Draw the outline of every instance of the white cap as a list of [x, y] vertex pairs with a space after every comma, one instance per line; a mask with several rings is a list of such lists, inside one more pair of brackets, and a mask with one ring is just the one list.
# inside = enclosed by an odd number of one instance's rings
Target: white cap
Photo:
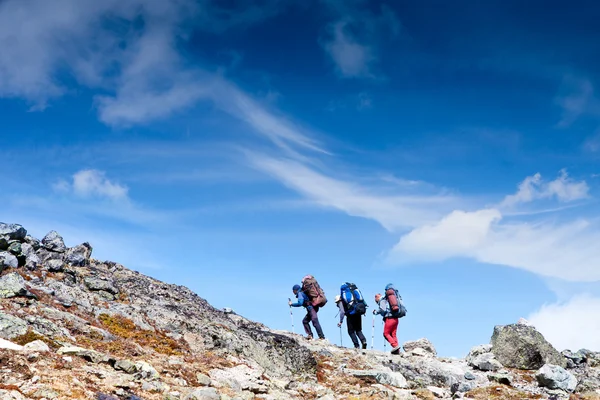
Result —
[[335, 299], [335, 303], [339, 303], [337, 302], [341, 301], [341, 297], [340, 295], [336, 295]]

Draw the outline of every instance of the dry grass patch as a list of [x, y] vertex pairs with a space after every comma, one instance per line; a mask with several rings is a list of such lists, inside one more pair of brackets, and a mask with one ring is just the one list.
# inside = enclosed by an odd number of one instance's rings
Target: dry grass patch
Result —
[[526, 393], [503, 385], [494, 385], [492, 386], [482, 387], [474, 389], [466, 393], [465, 397], [470, 399], [483, 400], [493, 399], [500, 400], [511, 400], [534, 399], [540, 399], [544, 398], [540, 395]]
[[416, 398], [424, 400], [436, 400], [436, 396], [429, 390], [427, 389], [422, 388], [414, 390], [410, 393], [416, 397]]
[[600, 395], [595, 393], [590, 392], [592, 393], [575, 394], [571, 394], [569, 398], [569, 400], [600, 400]]
[[139, 329], [132, 320], [119, 315], [100, 314], [98, 318], [103, 328], [109, 332], [124, 339], [131, 340], [144, 347], [150, 348], [159, 353], [167, 355], [181, 355], [188, 352], [187, 345], [183, 342], [172, 339], [163, 332], [158, 330], [154, 331]]
[[33, 341], [40, 340], [47, 344], [50, 348], [57, 349], [61, 346], [51, 339], [45, 336], [39, 334], [35, 332], [30, 328], [25, 334], [15, 337], [11, 341], [22, 346]]

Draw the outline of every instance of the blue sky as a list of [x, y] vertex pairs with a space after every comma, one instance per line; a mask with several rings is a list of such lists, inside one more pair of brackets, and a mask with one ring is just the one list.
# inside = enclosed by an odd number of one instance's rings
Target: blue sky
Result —
[[[401, 341], [427, 336], [444, 356], [463, 356], [472, 345], [488, 342], [494, 326], [527, 317], [559, 348], [600, 348], [600, 210], [597, 199], [600, 176], [600, 100], [597, 95], [600, 60], [597, 54], [599, 8], [594, 2], [578, 1], [549, 8], [541, 2], [494, 1], [410, 2], [349, 0], [297, 1], [257, 0], [210, 1], [114, 0], [101, 2], [64, 0], [50, 4], [42, 0], [0, 0], [0, 108], [3, 170], [0, 221], [21, 223], [38, 237], [55, 228], [70, 246], [90, 240], [96, 258], [113, 260], [162, 280], [188, 286], [218, 307], [232, 307], [239, 313], [278, 329], [291, 329], [287, 302], [292, 286], [308, 273], [314, 274], [332, 299], [343, 281], [354, 281], [369, 299], [391, 281], [399, 287], [409, 312], [398, 327]], [[339, 342], [333, 303], [320, 312], [327, 337]], [[376, 323], [376, 346], [382, 347], [380, 320]], [[369, 315], [364, 322], [370, 336], [372, 319]], [[294, 311], [297, 332], [302, 313]]]

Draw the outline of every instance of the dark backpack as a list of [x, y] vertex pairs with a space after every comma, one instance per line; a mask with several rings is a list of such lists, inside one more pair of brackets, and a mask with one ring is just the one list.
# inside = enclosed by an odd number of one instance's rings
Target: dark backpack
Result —
[[405, 307], [402, 302], [402, 299], [397, 290], [393, 287], [389, 287], [385, 293], [385, 297], [388, 303], [391, 312], [393, 317], [401, 318], [405, 316], [407, 311]]
[[327, 302], [324, 292], [321, 288], [316, 279], [311, 275], [306, 275], [302, 280], [302, 290], [306, 295], [309, 299], [310, 304], [314, 307], [323, 307]]
[[341, 286], [340, 291], [341, 298], [346, 306], [349, 315], [353, 315], [355, 314], [362, 315], [366, 313], [367, 306], [362, 294], [355, 284], [347, 282]]

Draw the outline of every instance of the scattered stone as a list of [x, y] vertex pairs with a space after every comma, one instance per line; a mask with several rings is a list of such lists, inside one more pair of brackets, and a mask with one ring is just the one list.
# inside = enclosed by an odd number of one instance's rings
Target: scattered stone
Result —
[[352, 376], [362, 378], [366, 377], [370, 378], [374, 378], [380, 384], [393, 386], [399, 388], [407, 388], [408, 384], [405, 377], [399, 372], [372, 370], [362, 370], [344, 369], [344, 372]]
[[579, 351], [574, 353], [569, 350], [565, 350], [560, 353], [567, 359], [567, 368], [575, 368], [580, 365], [584, 363], [585, 363], [586, 359], [585, 355], [580, 352]]
[[92, 248], [90, 244], [86, 242], [77, 246], [68, 249], [66, 253], [65, 260], [66, 263], [73, 266], [84, 266], [88, 264], [92, 253]]
[[512, 386], [513, 381], [513, 377], [510, 374], [506, 373], [498, 373], [496, 374], [489, 374], [487, 377], [490, 382], [494, 382], [505, 385]]
[[429, 340], [425, 338], [422, 338], [415, 341], [408, 341], [403, 344], [403, 349], [407, 352], [412, 352], [415, 348], [420, 348], [424, 350], [434, 356], [438, 355], [435, 348]]
[[558, 365], [562, 367], [566, 367], [566, 359], [549, 343], [545, 339], [535, 328], [525, 325], [514, 324], [503, 326], [496, 326], [491, 340], [492, 346], [492, 351], [496, 358], [503, 366], [513, 368], [528, 370], [541, 368], [545, 364], [549, 364]]
[[545, 364], [536, 374], [536, 378], [540, 386], [546, 387], [550, 389], [558, 389], [569, 392], [573, 392], [577, 386], [577, 380], [574, 375], [559, 366], [549, 364]]
[[33, 247], [33, 249], [37, 251], [41, 246], [41, 244], [40, 240], [29, 235], [26, 235], [24, 239], [24, 242]]
[[8, 224], [0, 222], [0, 236], [6, 237], [10, 240], [24, 240], [28, 232], [20, 225], [16, 224]]
[[0, 298], [10, 298], [19, 296], [30, 297], [36, 298], [34, 295], [28, 291], [25, 285], [25, 281], [22, 276], [15, 272], [0, 277]]
[[136, 371], [136, 367], [134, 363], [128, 360], [119, 360], [115, 362], [114, 367], [116, 370], [120, 370], [124, 371], [129, 374], [134, 374]]
[[10, 390], [0, 389], [0, 399], [5, 400], [26, 400], [26, 399], [22, 394], [15, 390]]
[[470, 372], [468, 371], [464, 374], [464, 378], [467, 380], [475, 380], [477, 377], [473, 374]]
[[41, 241], [42, 246], [48, 250], [60, 253], [64, 253], [67, 249], [65, 245], [62, 237], [55, 231], [50, 231]]
[[495, 359], [494, 353], [484, 353], [472, 358], [471, 358], [468, 364], [473, 367], [482, 371], [498, 371], [503, 367], [501, 363]]
[[58, 259], [49, 259], [45, 264], [46, 268], [51, 272], [62, 272], [64, 269], [64, 263], [62, 260]]
[[18, 259], [12, 254], [6, 251], [0, 251], [0, 271], [1, 273], [4, 268], [17, 268], [18, 266]]
[[147, 379], [149, 380], [158, 379], [160, 376], [154, 367], [148, 363], [143, 361], [139, 361], [135, 363], [135, 372], [136, 378], [141, 379]]
[[99, 352], [74, 346], [65, 346], [58, 349], [57, 353], [61, 355], [74, 355], [82, 358], [90, 362], [95, 363], [110, 363], [111, 359], [109, 356]]
[[21, 243], [17, 242], [11, 242], [7, 250], [9, 252], [16, 256], [20, 255], [22, 252], [22, 248]]
[[184, 400], [220, 400], [220, 396], [215, 388], [203, 388], [201, 389], [195, 389], [184, 397]]
[[119, 290], [114, 286], [112, 282], [104, 279], [93, 277], [87, 277], [83, 279], [85, 285], [89, 290], [96, 291], [104, 291], [114, 295], [119, 293]]
[[35, 340], [24, 345], [24, 346], [23, 350], [29, 352], [49, 352], [50, 350], [49, 346], [44, 342], [41, 340]]
[[150, 392], [158, 393], [162, 393], [168, 390], [168, 386], [163, 383], [159, 381], [149, 381], [151, 382], [144, 381], [142, 384], [142, 390]]
[[442, 388], [437, 387], [433, 386], [428, 386], [427, 388], [435, 397], [440, 398], [446, 398], [450, 397], [448, 391]]
[[6, 313], [0, 311], [0, 338], [9, 339], [19, 336], [24, 335], [27, 331], [27, 322], [19, 318]]
[[199, 373], [196, 375], [196, 379], [199, 385], [202, 386], [210, 386], [211, 382], [211, 378], [206, 375], [201, 373]]

